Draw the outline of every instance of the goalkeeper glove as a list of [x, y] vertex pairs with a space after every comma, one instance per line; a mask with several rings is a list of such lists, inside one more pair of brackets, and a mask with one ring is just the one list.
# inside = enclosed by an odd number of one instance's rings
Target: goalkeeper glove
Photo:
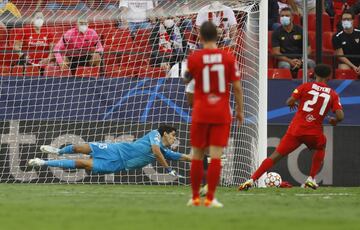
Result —
[[178, 175], [176, 171], [170, 167], [168, 167], [167, 169], [166, 167], [166, 171], [169, 175], [173, 176], [178, 177]]

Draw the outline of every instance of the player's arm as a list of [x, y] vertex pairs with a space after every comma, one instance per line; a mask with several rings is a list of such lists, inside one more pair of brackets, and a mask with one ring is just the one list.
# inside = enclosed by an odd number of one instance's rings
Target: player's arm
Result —
[[296, 110], [298, 105], [297, 103], [297, 99], [294, 97], [292, 96], [288, 98], [286, 102], [287, 106], [289, 106], [291, 111], [295, 111]]
[[184, 74], [183, 80], [185, 84], [187, 84], [193, 79], [192, 75], [189, 70], [186, 70]]
[[191, 162], [192, 158], [190, 154], [182, 154], [181, 158], [178, 160], [185, 161]]
[[164, 156], [161, 151], [160, 147], [157, 145], [153, 145], [151, 146], [153, 154], [155, 155], [156, 159], [160, 164], [162, 166], [166, 169], [169, 169], [170, 168]]
[[233, 81], [233, 93], [235, 98], [236, 108], [236, 116], [240, 123], [242, 123], [244, 118], [243, 98], [243, 91], [240, 80], [235, 80], [237, 81]]
[[191, 108], [193, 104], [193, 98], [194, 94], [195, 82], [193, 78], [186, 86], [186, 90], [185, 90], [187, 98], [188, 104]]

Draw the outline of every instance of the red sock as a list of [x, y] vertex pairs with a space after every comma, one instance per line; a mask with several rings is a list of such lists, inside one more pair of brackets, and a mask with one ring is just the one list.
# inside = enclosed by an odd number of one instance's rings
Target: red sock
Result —
[[251, 177], [254, 181], [258, 180], [259, 178], [260, 177], [269, 169], [273, 166], [274, 162], [271, 158], [266, 158], [262, 163], [260, 166]]
[[217, 185], [218, 185], [221, 173], [221, 159], [211, 159], [211, 161], [208, 168], [207, 178], [208, 186], [207, 198], [208, 200], [212, 200], [214, 199], [214, 195]]
[[325, 155], [325, 150], [317, 150], [314, 154], [312, 160], [312, 164], [310, 172], [310, 176], [313, 178], [315, 178], [316, 175], [320, 169], [321, 165], [322, 166]]
[[199, 198], [200, 197], [199, 193], [202, 179], [203, 175], [203, 160], [192, 160], [191, 163], [191, 169], [190, 173], [192, 190], [193, 195], [193, 199]]

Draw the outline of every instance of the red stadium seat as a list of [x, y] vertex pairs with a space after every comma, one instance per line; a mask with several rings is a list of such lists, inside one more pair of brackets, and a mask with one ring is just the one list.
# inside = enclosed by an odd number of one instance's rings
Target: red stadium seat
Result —
[[[322, 30], [323, 32], [327, 32], [332, 31], [331, 22], [330, 18], [328, 14], [322, 14]], [[314, 14], [309, 14], [308, 19], [308, 30], [311, 31], [316, 31], [316, 15]]]
[[289, 69], [268, 69], [268, 79], [292, 79], [292, 77], [291, 73]]
[[72, 75], [70, 71], [71, 70], [61, 70], [60, 67], [56, 66], [47, 66], [45, 69], [44, 76], [47, 77], [71, 77]]
[[105, 77], [111, 78], [128, 77], [137, 77], [138, 75], [139, 69], [131, 68], [126, 67], [126, 66], [113, 65], [111, 66], [106, 66], [105, 69]]
[[25, 70], [24, 66], [13, 66], [11, 70], [11, 76], [16, 77], [23, 77], [24, 75]]
[[336, 69], [335, 75], [336, 79], [353, 79], [351, 80], [359, 79], [359, 77], [354, 70], [350, 69]]
[[5, 48], [7, 44], [7, 35], [8, 37], [7, 28], [2, 24], [0, 24], [0, 48]]
[[0, 52], [0, 66], [9, 66], [13, 65], [16, 60], [18, 60], [19, 57], [18, 54], [14, 53], [12, 53], [12, 50], [5, 50], [4, 52]]
[[[308, 78], [314, 78], [314, 70], [312, 69], [308, 69]], [[297, 78], [301, 79], [303, 76], [303, 69], [299, 69], [297, 76]]]
[[77, 77], [97, 77], [95, 78], [99, 77], [99, 69], [101, 68], [97, 67], [79, 67], [81, 66], [77, 67], [75, 75]]
[[323, 47], [323, 51], [328, 52], [333, 54], [334, 53], [334, 49], [332, 44], [332, 40], [333, 34], [332, 32], [325, 32], [322, 34], [323, 38], [322, 36], [323, 45], [322, 43]]
[[151, 45], [153, 42], [154, 41], [150, 41], [151, 30], [143, 29], [138, 29], [134, 37], [133, 46], [133, 51], [136, 52], [143, 52], [150, 51], [151, 49]]
[[166, 77], [167, 76], [167, 72], [163, 68], [147, 66], [141, 66], [139, 69], [139, 77], [156, 78]]
[[3, 76], [10, 76], [11, 74], [11, 67], [9, 66], [0, 66], [0, 75]]
[[30, 77], [39, 77], [40, 75], [40, 68], [37, 66], [26, 66], [25, 68], [24, 75]]
[[133, 42], [130, 31], [126, 29], [113, 29], [108, 32], [104, 37], [104, 47], [105, 51], [122, 51], [120, 52], [126, 51], [130, 51], [133, 45]]
[[316, 49], [316, 36], [314, 31], [309, 31], [308, 34], [308, 38], [309, 44], [311, 47], [311, 51], [312, 55], [315, 55]]

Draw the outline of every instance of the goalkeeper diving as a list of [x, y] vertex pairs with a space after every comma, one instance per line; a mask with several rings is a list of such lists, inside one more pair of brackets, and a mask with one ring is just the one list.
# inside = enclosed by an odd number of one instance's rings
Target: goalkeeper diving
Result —
[[172, 151], [170, 148], [174, 143], [176, 139], [176, 128], [164, 125], [155, 130], [151, 131], [141, 138], [131, 143], [104, 143], [94, 142], [76, 145], [68, 145], [60, 149], [47, 145], [40, 146], [40, 149], [43, 153], [60, 155], [81, 153], [80, 154], [90, 155], [90, 159], [80, 159], [72, 160], [68, 159], [54, 160], [45, 160], [37, 158], [29, 160], [28, 165], [35, 167], [47, 166], [52, 167], [58, 167], [66, 169], [83, 169], [91, 171], [95, 173], [103, 173], [103, 174], [120, 172], [124, 170], [139, 169], [157, 160], [165, 169], [168, 174], [179, 177], [176, 171], [171, 168], [165, 159], [174, 160], [191, 161], [191, 156]]

